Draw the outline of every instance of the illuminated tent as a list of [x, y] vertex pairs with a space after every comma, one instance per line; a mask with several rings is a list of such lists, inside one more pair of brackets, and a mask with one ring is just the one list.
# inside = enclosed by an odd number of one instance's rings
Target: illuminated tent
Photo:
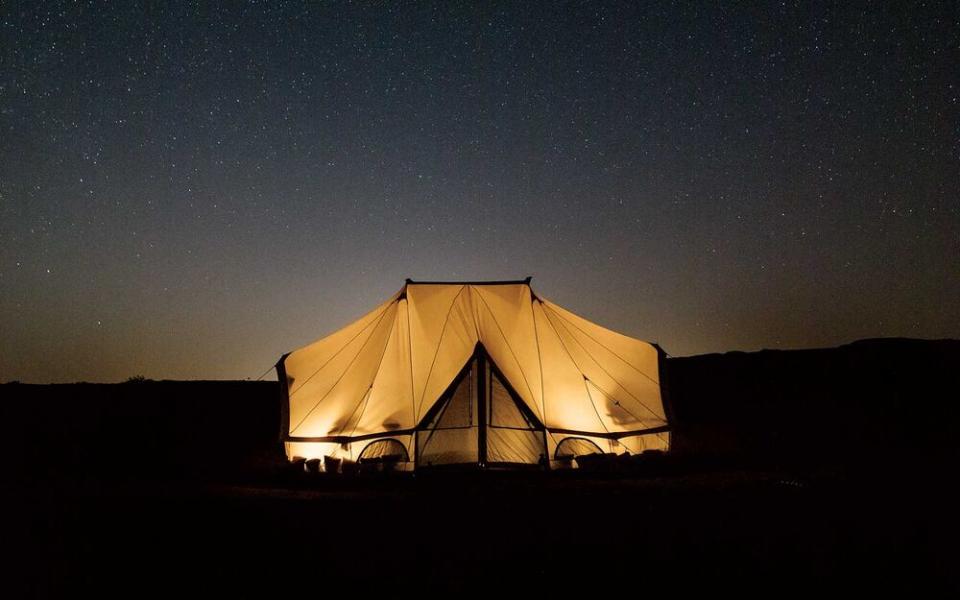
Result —
[[453, 283], [411, 281], [383, 304], [346, 327], [282, 357], [276, 366], [284, 395], [283, 434], [288, 457], [318, 458], [326, 456], [356, 460], [392, 456], [414, 468], [452, 464], [471, 464], [483, 467], [545, 464], [548, 459], [593, 452], [639, 453], [648, 449], [667, 449], [669, 437], [660, 382], [663, 353], [657, 346], [602, 328], [533, 293], [529, 278], [521, 281]]

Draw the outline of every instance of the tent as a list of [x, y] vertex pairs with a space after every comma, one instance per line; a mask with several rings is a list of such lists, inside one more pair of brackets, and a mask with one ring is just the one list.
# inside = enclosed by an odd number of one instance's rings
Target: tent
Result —
[[611, 331], [570, 312], [532, 292], [529, 279], [516, 281], [472, 282], [406, 282], [403, 288], [375, 309], [349, 325], [313, 343], [283, 356], [276, 366], [283, 395], [282, 433], [288, 457], [329, 457], [358, 461], [386, 457], [401, 461], [408, 469], [457, 464], [483, 467], [547, 465], [549, 461], [591, 452], [638, 453], [650, 449], [667, 450], [670, 441], [661, 380], [664, 355], [658, 346]]

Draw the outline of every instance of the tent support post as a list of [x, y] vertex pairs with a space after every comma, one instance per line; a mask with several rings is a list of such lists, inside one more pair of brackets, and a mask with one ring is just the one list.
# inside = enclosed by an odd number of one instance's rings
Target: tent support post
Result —
[[[657, 352], [658, 358], [658, 376], [660, 388], [661, 403], [663, 407], [666, 422], [669, 428], [674, 427], [676, 423], [671, 398], [668, 373], [667, 358], [666, 352], [655, 342], [653, 345]], [[672, 443], [672, 435], [668, 447], [668, 452]]]
[[544, 470], [549, 471], [551, 470], [550, 465], [549, 452], [548, 447], [547, 432], [545, 427], [541, 429], [543, 440], [543, 446], [544, 452], [543, 457], [543, 461], [541, 466]]
[[286, 353], [280, 359], [276, 365], [279, 386], [281, 394], [280, 403], [280, 434], [279, 439], [280, 443], [284, 445], [284, 453], [286, 453], [285, 443], [289, 435], [289, 389], [285, 367], [285, 360], [290, 353]]
[[415, 427], [412, 434], [413, 435], [414, 463], [414, 473], [416, 473], [419, 466], [419, 440], [418, 429]]
[[477, 384], [479, 428], [478, 433], [478, 455], [480, 468], [485, 468], [487, 461], [487, 383], [486, 353], [482, 346], [478, 344], [477, 353], [477, 367], [478, 371]]

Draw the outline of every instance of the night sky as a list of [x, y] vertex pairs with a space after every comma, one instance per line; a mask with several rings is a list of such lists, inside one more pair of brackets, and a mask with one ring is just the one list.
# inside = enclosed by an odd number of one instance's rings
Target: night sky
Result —
[[670, 354], [837, 345], [868, 336], [960, 337], [960, 4], [786, 2], [747, 7], [709, 3], [262, 3], [250, 5], [2, 2], [0, 17], [0, 381], [115, 381], [139, 374], [152, 378], [257, 378], [285, 352], [321, 337], [365, 313], [403, 286], [404, 279], [514, 279], [532, 275], [536, 292], [602, 325], [661, 344]]

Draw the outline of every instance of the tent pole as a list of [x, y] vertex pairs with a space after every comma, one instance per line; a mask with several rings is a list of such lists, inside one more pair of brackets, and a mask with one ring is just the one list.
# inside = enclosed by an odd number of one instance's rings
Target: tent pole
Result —
[[477, 385], [479, 428], [478, 432], [479, 454], [479, 464], [480, 468], [485, 468], [487, 460], [487, 384], [486, 353], [481, 344], [478, 344], [477, 351], [477, 366], [478, 370]]
[[544, 470], [549, 471], [551, 470], [550, 463], [548, 444], [547, 436], [547, 432], [545, 426], [541, 430], [543, 439], [544, 459], [543, 464], [541, 465]]
[[[289, 435], [289, 389], [285, 366], [285, 360], [291, 353], [286, 353], [280, 359], [276, 365], [279, 386], [281, 395], [280, 402], [280, 441], [283, 445], [286, 442]], [[284, 453], [286, 453], [285, 444], [284, 446]]]
[[[666, 424], [671, 429], [676, 428], [675, 416], [671, 399], [668, 373], [667, 354], [657, 343], [652, 343], [658, 354], [658, 376], [660, 387], [661, 404], [663, 408]], [[672, 444], [672, 436], [670, 436], [668, 446], [668, 452]]]

